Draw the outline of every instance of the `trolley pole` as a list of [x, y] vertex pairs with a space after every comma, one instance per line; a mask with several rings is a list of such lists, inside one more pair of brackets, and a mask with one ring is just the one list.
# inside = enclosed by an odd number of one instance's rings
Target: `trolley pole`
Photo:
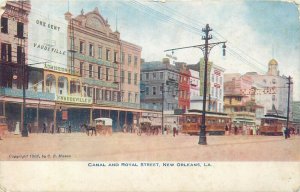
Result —
[[202, 37], [202, 40], [205, 40], [205, 44], [185, 47], [176, 48], [165, 50], [165, 52], [168, 51], [172, 51], [181, 49], [192, 48], [200, 48], [202, 51], [204, 55], [205, 65], [204, 77], [203, 96], [203, 106], [202, 119], [201, 126], [198, 128], [200, 129], [199, 140], [198, 144], [203, 145], [207, 145], [206, 136], [206, 127], [205, 123], [206, 107], [207, 87], [207, 73], [208, 57], [211, 50], [214, 46], [221, 44], [223, 44], [222, 49], [223, 47], [223, 56], [225, 56], [225, 52], [226, 44], [225, 46], [226, 41], [222, 42], [208, 43], [209, 40], [212, 39], [212, 35], [209, 35], [209, 32], [213, 30], [209, 27], [209, 24], [206, 24], [206, 27], [201, 30], [205, 33], [205, 36]]
[[291, 82], [291, 78], [289, 75], [288, 80], [288, 84], [287, 82], [288, 86], [288, 94], [287, 109], [287, 115], [286, 128], [288, 128], [289, 124], [289, 113], [290, 99], [290, 85], [294, 83]]

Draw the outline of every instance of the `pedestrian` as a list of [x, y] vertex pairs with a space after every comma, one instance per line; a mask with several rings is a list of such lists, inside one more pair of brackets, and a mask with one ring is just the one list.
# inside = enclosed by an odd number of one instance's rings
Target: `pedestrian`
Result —
[[54, 123], [52, 121], [51, 126], [51, 133], [54, 134]]
[[237, 133], [238, 129], [236, 125], [234, 127], [234, 134], [237, 135]]
[[287, 127], [286, 130], [287, 134], [287, 138], [290, 138], [290, 131], [291, 131], [289, 127]]
[[46, 133], [46, 123], [44, 121], [43, 126], [43, 128], [42, 133]]
[[0, 126], [0, 140], [3, 140], [4, 134], [4, 126]]
[[287, 139], [287, 128], [283, 126], [282, 129], [284, 138]]
[[69, 125], [68, 128], [68, 132], [71, 133], [71, 125]]
[[174, 121], [173, 126], [173, 137], [175, 137], [176, 133], [178, 135], [177, 131], [178, 129], [178, 125], [177, 127], [176, 121]]
[[29, 122], [27, 125], [27, 129], [30, 134], [31, 132], [31, 124]]
[[225, 129], [225, 134], [228, 135], [229, 135], [229, 128], [228, 124], [226, 124]]

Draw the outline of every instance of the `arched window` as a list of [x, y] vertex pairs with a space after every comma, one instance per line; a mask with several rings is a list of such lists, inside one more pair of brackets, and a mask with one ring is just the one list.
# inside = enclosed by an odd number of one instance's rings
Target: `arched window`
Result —
[[68, 79], [66, 77], [60, 76], [58, 79], [58, 94], [61, 95], [67, 95], [68, 93]]
[[54, 93], [55, 95], [56, 91], [56, 80], [54, 75], [50, 74], [48, 74], [46, 78], [46, 92]]

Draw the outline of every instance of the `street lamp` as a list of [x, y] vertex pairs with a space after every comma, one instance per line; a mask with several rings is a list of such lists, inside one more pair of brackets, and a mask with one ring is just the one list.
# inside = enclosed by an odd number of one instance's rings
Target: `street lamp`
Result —
[[193, 48], [200, 48], [202, 51], [204, 55], [205, 65], [204, 74], [204, 78], [203, 105], [202, 119], [200, 129], [199, 140], [198, 144], [203, 145], [207, 145], [206, 136], [206, 127], [205, 122], [206, 110], [207, 82], [207, 70], [208, 60], [208, 56], [212, 48], [217, 45], [222, 44], [223, 44], [222, 49], [223, 47], [223, 56], [225, 56], [225, 52], [226, 44], [225, 46], [226, 41], [222, 42], [210, 43], [207, 42], [211, 39], [212, 39], [212, 35], [209, 35], [209, 32], [213, 30], [209, 27], [209, 24], [206, 24], [206, 27], [201, 30], [205, 33], [205, 36], [202, 37], [202, 40], [205, 40], [205, 44], [185, 47], [176, 48], [165, 50], [165, 52], [168, 51], [172, 51], [180, 49]]

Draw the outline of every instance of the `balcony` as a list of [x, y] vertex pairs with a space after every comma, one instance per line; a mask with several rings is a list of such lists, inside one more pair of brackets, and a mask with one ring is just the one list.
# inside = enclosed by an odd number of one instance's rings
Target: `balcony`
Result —
[[100, 105], [112, 106], [117, 107], [133, 108], [138, 109], [140, 108], [140, 104], [138, 103], [121, 102], [113, 101], [107, 101], [99, 100], [95, 102]]
[[104, 81], [90, 78], [82, 78], [82, 83], [84, 83], [95, 86], [105, 87], [117, 89], [118, 87], [118, 83]]
[[[106, 61], [101, 59], [97, 59], [93, 57], [81, 54], [76, 52], [74, 55], [75, 58], [81, 60], [87, 61], [88, 62], [95, 63], [99, 65], [103, 65], [109, 67], [118, 68], [118, 65], [115, 63], [109, 62], [111, 61]], [[71, 56], [70, 54], [69, 56]]]
[[[26, 93], [26, 98], [34, 99], [38, 99], [54, 101], [55, 99], [55, 94], [51, 93], [43, 92], [37, 92], [30, 90], [26, 90], [25, 95]], [[21, 98], [23, 97], [23, 90], [21, 89], [3, 88], [0, 88], [0, 95], [12, 97], [16, 97]]]

